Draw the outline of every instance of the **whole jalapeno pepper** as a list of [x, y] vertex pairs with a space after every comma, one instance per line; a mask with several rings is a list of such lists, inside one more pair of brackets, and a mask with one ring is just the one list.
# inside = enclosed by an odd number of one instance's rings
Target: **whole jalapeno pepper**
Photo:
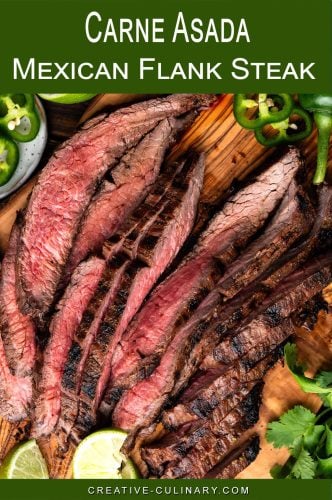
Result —
[[237, 121], [242, 127], [253, 130], [262, 127], [266, 124], [280, 122], [284, 120], [291, 114], [294, 103], [291, 95], [287, 94], [236, 94], [234, 97], [234, 114]]
[[0, 129], [8, 136], [14, 140], [21, 142], [27, 142], [33, 140], [38, 133], [40, 126], [40, 121], [38, 113], [35, 106], [35, 100], [33, 94], [2, 94], [0, 97]]
[[0, 137], [0, 186], [4, 185], [10, 180], [14, 173], [16, 169], [19, 159], [19, 152], [16, 143], [7, 137]]

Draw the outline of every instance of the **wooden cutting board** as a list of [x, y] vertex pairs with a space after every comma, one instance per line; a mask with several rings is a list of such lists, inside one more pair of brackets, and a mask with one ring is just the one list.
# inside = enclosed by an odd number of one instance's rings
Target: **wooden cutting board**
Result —
[[[206, 152], [207, 165], [204, 189], [202, 196], [202, 202], [214, 203], [225, 197], [234, 181], [245, 179], [275, 151], [263, 149], [256, 141], [252, 133], [241, 129], [234, 121], [232, 110], [232, 96], [224, 96], [213, 109], [203, 112], [193, 126], [170, 156], [175, 158], [185, 149], [192, 147]], [[259, 422], [251, 432], [258, 432], [261, 437], [261, 451], [255, 462], [238, 476], [242, 478], [269, 478], [269, 469], [277, 462], [281, 463], [287, 459], [287, 450], [275, 450], [267, 444], [264, 438], [267, 423], [296, 404], [303, 404], [317, 411], [320, 405], [319, 399], [315, 396], [305, 394], [300, 390], [287, 369], [280, 362], [266, 377]], [[302, 357], [306, 360], [309, 369], [313, 374], [318, 368], [332, 369], [332, 314], [320, 313], [314, 332], [298, 328], [296, 340]], [[49, 142], [40, 167], [44, 166], [55, 147], [73, 133], [82, 114], [86, 110], [86, 105], [64, 106], [46, 103], [46, 109], [49, 126]], [[36, 176], [14, 195], [0, 204], [0, 251], [5, 251], [10, 231], [18, 210], [24, 207], [35, 181]], [[26, 437], [30, 422], [24, 422], [17, 427], [0, 419], [0, 461], [13, 445]], [[69, 465], [71, 457], [64, 461], [57, 460], [53, 453], [53, 439], [42, 445], [50, 466], [50, 471], [57, 477], [70, 477]], [[315, 156], [315, 136], [309, 141], [300, 145], [308, 167], [312, 169]], [[326, 290], [326, 297], [332, 305], [332, 286]], [[331, 161], [332, 166], [332, 147], [330, 147]]]

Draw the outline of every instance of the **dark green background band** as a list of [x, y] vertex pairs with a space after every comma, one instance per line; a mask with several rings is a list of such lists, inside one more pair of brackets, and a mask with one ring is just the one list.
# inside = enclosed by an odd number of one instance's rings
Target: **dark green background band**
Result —
[[[22, 91], [39, 92], [132, 92], [152, 93], [165, 92], [247, 92], [252, 91], [285, 92], [332, 92], [332, 0], [234, 0], [95, 0], [0, 0], [1, 26], [0, 92]], [[87, 14], [96, 9], [106, 19], [111, 16], [115, 20], [121, 17], [161, 17], [166, 19], [166, 43], [117, 44], [109, 43], [92, 44], [87, 41], [84, 27]], [[130, 67], [129, 80], [45, 80], [13, 81], [13, 57], [19, 57], [23, 65], [33, 56], [37, 61], [62, 63], [69, 62], [81, 63], [87, 61], [97, 64], [103, 61], [107, 63], [128, 61]], [[184, 12], [187, 22], [196, 17], [207, 19], [231, 18], [237, 23], [240, 18], [246, 17], [251, 39], [250, 45], [245, 42], [224, 44], [213, 42], [197, 44], [180, 42], [172, 44], [170, 40], [179, 10]], [[231, 66], [233, 59], [238, 57], [257, 62], [306, 63], [315, 62], [316, 80], [258, 80], [252, 75], [246, 80], [236, 80], [231, 77]], [[223, 80], [159, 80], [155, 73], [147, 73], [144, 80], [139, 79], [138, 62], [141, 57], [153, 57], [162, 64], [166, 75], [177, 61], [185, 64], [189, 61], [195, 63], [210, 61], [213, 65], [221, 60]]]
[[[286, 480], [282, 481], [262, 480], [235, 480], [231, 481], [225, 480], [164, 480], [144, 481], [140, 480], [130, 481], [67, 481], [63, 480], [49, 481], [35, 481], [1, 480], [0, 485], [1, 498], [5, 500], [70, 500], [105, 499], [115, 498], [124, 499], [135, 499], [139, 500], [148, 499], [152, 500], [161, 499], [178, 500], [198, 498], [210, 499], [249, 500], [332, 500], [332, 480], [304, 480], [296, 481]], [[113, 489], [115, 486], [140, 487], [147, 486], [149, 490], [148, 494], [134, 494], [124, 493], [120, 495], [90, 495], [87, 488], [111, 486]], [[190, 487], [194, 488], [199, 487], [202, 493], [203, 486], [211, 488], [211, 486], [218, 488], [216, 495], [211, 493], [186, 495], [181, 495], [181, 487]], [[175, 488], [178, 493], [169, 494], [170, 489]]]

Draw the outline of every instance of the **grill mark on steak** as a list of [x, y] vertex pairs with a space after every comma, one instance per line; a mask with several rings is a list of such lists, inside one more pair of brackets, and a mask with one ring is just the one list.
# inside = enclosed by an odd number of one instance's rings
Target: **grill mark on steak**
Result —
[[262, 381], [257, 383], [251, 390], [249, 394], [234, 408], [225, 416], [222, 405], [217, 407], [214, 411], [211, 419], [205, 421], [194, 431], [190, 435], [186, 435], [184, 440], [178, 444], [182, 457], [174, 463], [171, 462], [166, 466], [161, 478], [165, 479], [188, 478], [202, 478], [215, 466], [223, 459], [227, 456], [234, 446], [234, 442], [240, 437], [243, 432], [253, 426], [258, 421], [263, 385]]
[[[110, 363], [114, 347], [120, 339], [128, 324], [159, 277], [174, 258], [185, 241], [193, 226], [204, 176], [204, 156], [202, 155], [193, 160], [185, 178], [182, 182], [182, 190], [179, 184], [177, 190], [165, 194], [163, 200], [170, 198], [159, 218], [152, 218], [153, 223], [144, 237], [136, 246], [135, 254], [138, 260], [132, 263], [127, 269], [122, 281], [120, 289], [103, 322], [100, 326], [99, 332], [93, 343], [89, 348], [82, 381], [81, 394], [84, 401], [77, 418], [76, 426], [83, 434], [90, 429], [81, 428], [87, 419], [84, 414], [81, 418], [80, 412], [90, 411], [89, 421], [95, 419], [99, 404], [109, 378], [110, 368]], [[146, 238], [150, 235], [154, 236], [154, 248], [147, 249], [145, 244]], [[149, 260], [150, 266], [141, 265], [141, 244], [145, 263]]]
[[254, 462], [258, 455], [260, 450], [260, 443], [259, 436], [256, 436], [249, 441], [248, 441], [238, 448], [228, 457], [216, 466], [205, 475], [205, 479], [233, 479], [253, 462]]
[[214, 351], [213, 356], [218, 362], [229, 364], [240, 356], [245, 355], [248, 350], [267, 341], [265, 337], [266, 333], [264, 327], [265, 324], [273, 327], [278, 326], [282, 323], [285, 317], [289, 316], [326, 286], [331, 280], [332, 274], [330, 268], [324, 268], [303, 281], [292, 292], [288, 289], [282, 298], [268, 307], [264, 314], [255, 319], [246, 327], [237, 334], [229, 337], [222, 342]]
[[[331, 255], [326, 257], [321, 261], [315, 261], [305, 269], [297, 272], [283, 281], [277, 290], [270, 295], [254, 313], [247, 318], [248, 325], [241, 329], [237, 324], [237, 332], [223, 340], [215, 350], [205, 358], [200, 367], [201, 375], [196, 377], [182, 395], [181, 400], [184, 404], [188, 402], [192, 396], [196, 396], [208, 383], [212, 383], [214, 378], [218, 377], [219, 373], [223, 374], [227, 367], [240, 358], [247, 359], [247, 365], [251, 366], [247, 357], [250, 349], [266, 355], [266, 351], [271, 348], [271, 343], [278, 344], [285, 340], [282, 336], [285, 329], [285, 319], [324, 288], [331, 280], [331, 266], [320, 269], [321, 265], [331, 262]], [[281, 336], [274, 340], [269, 333], [272, 327], [275, 336], [279, 331]], [[288, 320], [288, 336], [292, 331], [292, 323]], [[192, 375], [197, 368], [186, 371], [186, 376]], [[169, 420], [173, 418], [170, 412]], [[217, 391], [214, 386], [212, 392]], [[177, 395], [174, 390], [172, 396]], [[185, 381], [183, 376], [182, 387]], [[177, 390], [181, 388], [178, 383]], [[258, 318], [254, 317], [259, 314]]]
[[313, 331], [316, 323], [317, 323], [319, 312], [323, 311], [327, 313], [329, 312], [329, 304], [325, 300], [322, 293], [319, 293], [312, 299], [307, 302], [301, 310], [297, 311], [292, 316], [294, 324], [297, 326], [304, 328], [309, 331]]
[[[141, 456], [148, 466], [151, 475], [159, 477], [163, 475], [167, 467], [176, 465], [188, 452], [204, 434], [204, 430], [201, 434], [200, 431], [204, 425], [204, 419], [191, 419], [175, 430], [167, 433], [160, 439], [142, 447]], [[255, 385], [256, 381], [252, 383], [244, 384], [236, 393], [230, 394], [225, 398], [219, 413], [220, 422], [235, 408], [246, 398]]]
[[1, 369], [1, 383], [0, 415], [13, 423], [23, 419], [28, 415], [31, 403], [33, 387], [32, 373], [35, 365], [37, 352], [35, 334], [35, 325], [29, 317], [22, 314], [19, 308], [17, 300], [16, 277], [16, 258], [20, 231], [19, 226], [15, 223], [10, 236], [9, 245], [2, 262], [0, 284], [0, 329], [1, 341], [0, 345]]
[[[185, 320], [185, 312], [195, 295], [202, 292], [203, 280], [209, 279], [213, 286], [220, 277], [220, 269], [216, 273], [217, 259], [224, 264], [229, 263], [235, 256], [237, 248], [245, 245], [264, 223], [283, 197], [301, 164], [298, 154], [295, 150], [290, 150], [283, 158], [258, 177], [254, 183], [243, 189], [228, 201], [221, 212], [214, 218], [196, 246], [193, 252], [175, 272], [156, 289], [153, 295], [124, 335], [120, 344], [116, 349], [112, 364], [112, 385], [116, 391], [120, 388], [126, 388], [138, 378], [142, 365], [146, 365], [164, 350], [171, 339], [178, 321]], [[211, 277], [211, 269], [213, 269], [215, 276]]]
[[268, 289], [273, 289], [276, 283], [296, 269], [306, 261], [308, 257], [318, 252], [322, 252], [329, 249], [332, 244], [332, 186], [324, 185], [319, 192], [319, 204], [317, 216], [312, 230], [308, 236], [304, 241], [297, 245], [288, 252], [273, 266], [272, 266], [262, 282], [262, 286]]
[[[247, 294], [244, 288], [236, 299], [223, 305], [218, 286], [218, 290], [213, 290], [182, 329], [176, 335], [179, 345], [174, 348], [173, 355], [179, 359], [173, 361], [173, 365], [178, 367], [175, 371], [181, 374], [175, 378], [175, 384], [171, 394], [176, 395], [187, 382], [191, 375], [197, 368], [199, 364], [208, 353], [217, 344], [221, 337], [235, 325], [241, 324], [245, 318], [256, 305], [256, 301], [253, 300], [253, 293], [251, 289]], [[280, 208], [268, 228], [259, 239], [254, 241], [248, 250], [244, 252], [245, 258], [239, 257], [232, 266], [237, 271], [239, 267], [236, 262], [245, 260], [247, 269], [252, 269], [252, 273], [248, 272], [242, 280], [242, 285], [246, 284], [256, 277], [254, 273], [267, 264], [265, 261], [261, 266], [257, 261], [254, 250], [263, 248], [263, 242], [266, 241], [268, 247], [271, 240], [270, 235], [276, 241], [281, 224], [281, 237], [284, 238], [285, 220], [290, 213], [293, 217], [291, 223], [295, 220], [302, 220], [299, 231], [294, 231], [292, 236], [281, 246], [283, 250], [292, 244], [293, 240], [309, 230], [313, 213], [312, 207], [307, 203], [309, 214], [305, 224], [304, 218], [299, 205], [295, 183], [292, 183]], [[279, 257], [280, 252], [276, 251], [268, 255], [270, 263]], [[228, 285], [233, 288], [232, 296], [237, 281], [228, 279]], [[227, 279], [221, 278], [223, 293], [227, 288]], [[209, 325], [215, 323], [214, 317], [218, 318], [217, 326], [213, 329]], [[292, 206], [288, 211], [285, 204], [290, 202]], [[246, 256], [249, 251], [250, 258]], [[166, 381], [169, 385], [169, 377]], [[232, 274], [228, 272], [228, 277]]]
[[112, 172], [113, 185], [106, 180], [104, 186], [93, 198], [88, 208], [76, 237], [67, 268], [69, 274], [89, 253], [98, 251], [106, 240], [116, 233], [126, 219], [144, 199], [156, 180], [164, 157], [175, 136], [183, 126], [187, 124], [187, 120], [165, 119], [159, 125], [142, 140], [135, 149], [126, 154]]
[[142, 137], [157, 125], [161, 120], [181, 115], [196, 108], [211, 104], [216, 97], [204, 95], [174, 95], [137, 104], [121, 109], [106, 117], [94, 120], [58, 149], [40, 175], [32, 194], [25, 214], [21, 237], [21, 250], [18, 259], [18, 275], [20, 286], [19, 293], [23, 312], [41, 318], [48, 311], [59, 283], [79, 224], [97, 185], [108, 169], [113, 167], [129, 148], [137, 144]]
[[178, 176], [182, 178], [186, 171], [186, 165], [191, 163], [187, 161], [187, 163], [183, 162], [169, 166], [163, 169], [152, 189], [143, 202], [128, 218], [120, 229], [104, 244], [103, 251], [104, 256], [109, 260], [120, 251], [128, 255], [132, 261], [137, 257], [138, 248], [140, 243], [147, 233], [153, 223], [160, 215], [170, 200], [177, 197], [177, 191], [174, 187], [175, 178]]
[[[285, 196], [279, 209], [269, 225], [263, 235], [253, 242], [239, 258], [227, 270], [224, 276], [218, 286], [219, 292], [228, 297], [232, 297], [265, 271], [300, 238], [307, 234], [311, 228], [314, 221], [315, 214], [311, 203], [307, 196], [294, 180], [291, 184], [288, 191]], [[305, 204], [302, 200], [306, 200]]]
[[[94, 394], [97, 381], [96, 374], [100, 373], [100, 357], [104, 356], [108, 340], [114, 333], [114, 325], [107, 321], [107, 316], [110, 309], [120, 314], [126, 290], [122, 288], [125, 284], [130, 261], [123, 256], [118, 256], [115, 262], [109, 263], [107, 276], [105, 283], [107, 290], [106, 295], [97, 296], [89, 308], [96, 310], [93, 321], [80, 327], [77, 342], [80, 350], [79, 357], [73, 365], [70, 364], [70, 359], [68, 359], [66, 365], [69, 371], [67, 378], [63, 378], [61, 404], [61, 415], [58, 424], [58, 428], [64, 437], [62, 445], [64, 450], [68, 444], [68, 437], [71, 433], [71, 438], [75, 439], [74, 423], [81, 421], [80, 412], [84, 412]], [[90, 356], [90, 350], [92, 345], [96, 346], [94, 358]], [[84, 423], [88, 416], [84, 415]]]
[[[274, 294], [273, 289], [278, 290], [278, 286], [282, 279], [286, 276], [295, 268], [304, 263], [307, 257], [316, 247], [317, 240], [316, 236], [320, 233], [317, 223], [311, 232], [307, 239], [307, 245], [302, 242], [298, 255], [293, 249], [288, 253], [294, 261], [290, 260], [286, 257], [278, 261], [280, 267], [275, 266], [272, 274], [261, 282], [257, 279], [250, 285], [242, 290], [238, 295], [224, 304], [220, 300], [219, 294], [217, 290], [213, 292], [196, 312], [187, 328], [192, 328], [193, 332], [192, 337], [196, 342], [185, 362], [172, 394], [176, 395], [184, 387], [192, 373], [196, 370], [201, 361], [235, 326], [242, 326], [250, 320], [250, 313], [254, 315], [259, 313], [263, 307], [267, 307], [267, 302], [262, 306], [261, 305], [265, 298], [271, 304], [278, 299], [278, 291]], [[287, 294], [297, 282], [287, 282], [286, 278], [283, 279]], [[320, 223], [324, 225], [328, 222], [328, 218], [321, 218]], [[325, 286], [316, 283], [317, 292]], [[217, 320], [210, 321], [214, 316]]]
[[[50, 326], [51, 337], [45, 352], [41, 380], [39, 385], [40, 393], [36, 405], [35, 416], [33, 424], [32, 435], [36, 436], [47, 435], [52, 431], [58, 419], [60, 411], [61, 381], [67, 357], [69, 354], [70, 361], [74, 362], [73, 356], [77, 353], [77, 347], [75, 343], [75, 335], [81, 323], [85, 311], [96, 291], [105, 268], [105, 261], [96, 257], [92, 257], [87, 261], [82, 263], [74, 272], [71, 282], [57, 307], [57, 311], [52, 320]], [[69, 377], [67, 372], [64, 377]]]

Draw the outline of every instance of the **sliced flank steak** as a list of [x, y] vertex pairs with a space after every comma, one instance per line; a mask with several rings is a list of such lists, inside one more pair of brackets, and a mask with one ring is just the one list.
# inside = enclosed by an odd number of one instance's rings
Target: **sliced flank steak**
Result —
[[[128, 324], [157, 280], [176, 256], [190, 233], [194, 223], [204, 175], [204, 156], [194, 158], [187, 166], [187, 174], [182, 179], [182, 183], [176, 175], [174, 188], [166, 191], [160, 201], [163, 208], [158, 217], [154, 214], [151, 220], [151, 225], [144, 224], [145, 234], [139, 233], [133, 254], [136, 259], [132, 261], [123, 251], [124, 269], [119, 278], [118, 289], [101, 318], [98, 329], [92, 334], [85, 336], [82, 350], [83, 354], [77, 388], [79, 395], [72, 405], [76, 407], [76, 415], [72, 412], [61, 417], [60, 428], [65, 429], [70, 420], [78, 435], [84, 435], [89, 431], [96, 421], [98, 407], [109, 378], [109, 366], [114, 346], [120, 339]], [[112, 266], [119, 257], [113, 257], [109, 264]], [[128, 249], [127, 241], [124, 240], [122, 249]], [[66, 420], [67, 424], [61, 425], [62, 420]]]
[[20, 252], [18, 258], [18, 273], [20, 300], [22, 311], [42, 319], [49, 309], [54, 300], [54, 296], [64, 271], [67, 260], [82, 217], [99, 183], [107, 171], [115, 166], [124, 154], [163, 119], [179, 116], [197, 108], [211, 104], [214, 100], [214, 96], [185, 94], [156, 99], [121, 109], [108, 116], [101, 116], [85, 125], [83, 129], [65, 143], [58, 149], [40, 175], [26, 210], [20, 240]]
[[112, 170], [111, 177], [113, 182], [104, 181], [100, 191], [94, 196], [83, 219], [75, 240], [66, 270], [69, 275], [88, 254], [100, 250], [105, 241], [111, 237], [118, 231], [125, 221], [144, 199], [150, 191], [158, 176], [166, 152], [172, 143], [176, 134], [187, 124], [187, 119], [165, 119], [153, 131], [146, 135], [139, 144], [122, 158], [119, 164]]
[[[247, 318], [248, 325], [241, 329], [239, 333], [230, 333], [203, 362], [200, 369], [207, 367], [208, 377], [218, 376], [219, 371], [223, 372], [224, 368], [236, 361], [242, 356], [245, 360], [247, 353], [254, 347], [265, 356], [271, 351], [271, 342], [273, 348], [285, 340], [282, 333], [286, 331], [286, 339], [292, 332], [292, 324], [285, 325], [284, 320], [323, 289], [330, 281], [332, 277], [331, 271], [332, 257], [331, 253], [323, 258], [315, 261], [286, 279], [282, 282], [272, 295], [267, 297], [260, 307]], [[183, 367], [186, 363], [186, 353], [190, 352], [192, 345], [181, 329], [176, 335], [164, 353], [159, 364], [150, 376], [137, 383], [122, 396], [114, 411], [113, 418], [113, 423], [117, 426], [131, 431], [139, 427], [148, 427], [159, 414], [162, 408], [167, 402], [170, 395], [175, 396], [174, 389], [180, 377], [185, 385], [184, 373], [188, 376], [194, 374], [194, 369], [183, 372]], [[280, 329], [280, 336], [277, 340], [272, 342], [270, 332], [272, 328]], [[219, 328], [219, 316], [212, 324], [213, 329]], [[194, 386], [193, 392], [197, 393], [197, 380]], [[204, 334], [209, 338], [209, 330]]]
[[76, 269], [61, 301], [57, 306], [57, 311], [50, 324], [50, 338], [44, 354], [43, 366], [39, 388], [39, 395], [36, 404], [32, 433], [36, 437], [49, 434], [53, 429], [58, 419], [60, 408], [61, 381], [67, 356], [72, 352], [74, 339], [88, 305], [94, 296], [104, 272], [106, 264], [105, 260], [92, 256], [88, 261], [82, 263]]
[[17, 422], [27, 417], [30, 411], [33, 389], [33, 371], [36, 361], [36, 348], [35, 325], [29, 317], [22, 314], [19, 308], [17, 300], [16, 265], [16, 258], [18, 247], [20, 227], [14, 224], [11, 234], [8, 248], [2, 262], [0, 284], [0, 353], [1, 377], [0, 415], [8, 421]]
[[238, 397], [234, 394], [226, 401], [215, 407], [209, 419], [205, 419], [196, 423], [188, 433], [187, 429], [184, 436], [176, 439], [176, 435], [172, 436], [176, 443], [163, 447], [165, 460], [154, 461], [154, 451], [153, 444], [148, 447], [144, 448], [143, 457], [150, 467], [157, 462], [158, 477], [166, 479], [194, 478], [198, 479], [202, 478], [234, 449], [234, 445], [243, 432], [252, 427], [258, 420], [263, 385], [260, 381], [252, 387], [248, 393]]
[[257, 180], [231, 198], [214, 218], [199, 240], [193, 251], [172, 275], [159, 286], [125, 333], [116, 349], [112, 363], [110, 386], [104, 400], [105, 406], [112, 408], [122, 390], [133, 386], [138, 380], [147, 377], [158, 364], [161, 355], [173, 337], [177, 326], [184, 323], [212, 288], [214, 288], [223, 273], [222, 265], [226, 264], [234, 259], [237, 249], [244, 246], [248, 241], [261, 227], [280, 202], [301, 165], [297, 152], [291, 149], [282, 159], [259, 176]]
[[257, 458], [260, 448], [260, 441], [257, 435], [238, 448], [224, 460], [218, 464], [206, 474], [205, 479], [233, 479], [241, 472], [247, 468]]

